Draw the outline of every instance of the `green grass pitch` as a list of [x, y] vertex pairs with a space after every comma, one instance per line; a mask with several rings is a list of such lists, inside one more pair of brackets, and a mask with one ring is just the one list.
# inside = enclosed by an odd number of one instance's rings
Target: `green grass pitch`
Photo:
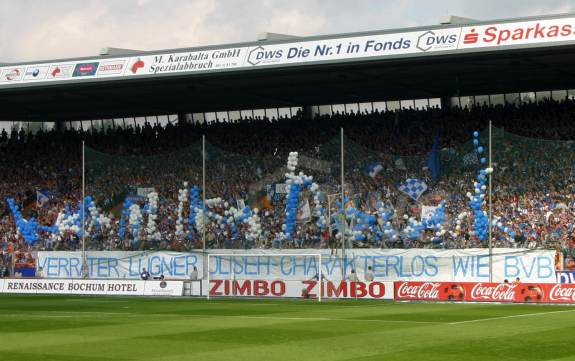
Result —
[[334, 301], [319, 303], [315, 301], [289, 300], [219, 299], [212, 300], [181, 298], [175, 299], [38, 296], [2, 295], [0, 299], [0, 361], [66, 360], [73, 361], [95, 360], [100, 361], [156, 360], [160, 361], [207, 360], [355, 360], [359, 361], [384, 360], [575, 360], [575, 308], [565, 306], [399, 303], [376, 301]]

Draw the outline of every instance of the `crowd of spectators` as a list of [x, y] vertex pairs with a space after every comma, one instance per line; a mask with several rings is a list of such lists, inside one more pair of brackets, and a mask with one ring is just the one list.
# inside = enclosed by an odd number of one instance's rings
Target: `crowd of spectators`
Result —
[[[239, 207], [239, 199], [260, 210], [263, 233], [259, 240], [249, 241], [245, 238], [246, 225], [238, 225], [238, 234], [233, 237], [230, 229], [209, 223], [206, 235], [207, 246], [223, 248], [276, 247], [335, 247], [335, 237], [317, 227], [313, 220], [300, 225], [294, 243], [277, 239], [285, 214], [282, 197], [271, 197], [269, 190], [284, 179], [287, 154], [295, 150], [308, 159], [321, 161], [321, 166], [303, 166], [301, 170], [314, 177], [324, 195], [323, 206], [328, 207], [327, 198], [339, 191], [340, 127], [345, 129], [345, 163], [346, 191], [360, 210], [372, 213], [378, 200], [394, 212], [393, 226], [399, 231], [406, 227], [405, 215], [418, 218], [421, 206], [446, 202], [447, 220], [441, 237], [430, 231], [417, 238], [376, 241], [370, 234], [364, 242], [354, 242], [353, 247], [425, 247], [448, 248], [485, 247], [487, 243], [474, 237], [471, 215], [457, 226], [455, 222], [463, 212], [470, 213], [466, 193], [473, 190], [473, 180], [480, 168], [470, 145], [473, 130], [481, 130], [483, 143], [489, 119], [494, 125], [493, 145], [495, 168], [493, 186], [493, 214], [497, 221], [514, 230], [515, 238], [496, 228], [494, 238], [497, 247], [561, 247], [571, 259], [575, 243], [575, 165], [573, 159], [575, 132], [575, 100], [462, 108], [435, 108], [325, 115], [309, 119], [300, 113], [289, 118], [248, 118], [236, 120], [220, 119], [211, 123], [154, 124], [133, 127], [83, 130], [67, 129], [27, 133], [22, 129], [3, 130], [0, 134], [0, 245], [3, 249], [74, 249], [80, 246], [78, 236], [70, 233], [57, 235], [42, 234], [39, 243], [27, 244], [17, 230], [5, 200], [10, 196], [22, 207], [24, 216], [37, 218], [40, 224], [51, 226], [62, 209], [75, 209], [81, 198], [81, 140], [86, 142], [86, 194], [93, 196], [100, 210], [113, 217], [112, 228], [103, 232], [93, 232], [87, 239], [88, 249], [165, 249], [184, 250], [203, 246], [201, 235], [189, 225], [190, 234], [182, 239], [175, 235], [178, 190], [185, 183], [202, 186], [202, 135], [206, 136], [206, 196], [221, 197], [231, 205]], [[159, 194], [158, 227], [162, 238], [154, 241], [143, 238], [139, 244], [118, 237], [118, 220], [124, 198], [135, 193], [136, 187], [154, 187]], [[405, 178], [420, 178], [428, 184], [429, 189], [416, 203], [396, 188]], [[425, 168], [427, 156], [437, 138], [441, 152], [441, 178], [435, 182]], [[36, 205], [36, 190], [49, 190], [52, 198], [41, 207]], [[384, 168], [374, 179], [367, 174], [366, 167], [375, 162]], [[337, 197], [330, 198], [333, 212]], [[213, 210], [223, 214], [225, 209]]]

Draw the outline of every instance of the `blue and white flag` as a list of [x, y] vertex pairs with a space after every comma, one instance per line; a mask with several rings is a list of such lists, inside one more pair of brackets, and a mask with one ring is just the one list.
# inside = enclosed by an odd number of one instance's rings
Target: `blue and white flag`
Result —
[[367, 172], [368, 174], [371, 178], [375, 178], [380, 171], [383, 170], [383, 166], [379, 163], [372, 163], [374, 164], [370, 164], [367, 168]]
[[37, 207], [43, 207], [49, 200], [53, 198], [53, 196], [51, 192], [45, 189], [40, 189], [42, 190], [37, 190], [36, 194], [37, 196]]
[[403, 192], [407, 194], [408, 196], [414, 200], [417, 200], [428, 188], [425, 182], [421, 180], [417, 179], [407, 179], [399, 185], [398, 189]]
[[439, 143], [439, 137], [440, 136], [436, 135], [435, 140], [433, 144], [432, 149], [428, 156], [426, 163], [428, 167], [432, 174], [433, 181], [438, 181], [440, 177], [440, 166]]

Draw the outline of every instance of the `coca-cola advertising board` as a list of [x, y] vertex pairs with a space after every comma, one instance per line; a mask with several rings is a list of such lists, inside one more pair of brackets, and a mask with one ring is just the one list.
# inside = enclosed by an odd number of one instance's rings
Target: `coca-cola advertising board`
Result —
[[565, 284], [502, 283], [447, 282], [395, 282], [395, 300], [429, 301], [449, 301], [482, 302], [525, 303], [575, 303], [575, 285]]
[[551, 284], [547, 284], [537, 285], [538, 289], [543, 293], [543, 299], [537, 302], [554, 303], [575, 303], [575, 284], [562, 284], [558, 283], [553, 285]]

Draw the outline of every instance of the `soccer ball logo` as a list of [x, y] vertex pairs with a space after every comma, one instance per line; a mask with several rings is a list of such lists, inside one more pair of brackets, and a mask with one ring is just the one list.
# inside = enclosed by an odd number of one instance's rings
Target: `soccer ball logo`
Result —
[[465, 297], [466, 291], [464, 287], [460, 284], [451, 284], [443, 288], [443, 291], [444, 295], [447, 295], [447, 300], [452, 301], [460, 301], [464, 299]]
[[521, 302], [540, 302], [543, 298], [543, 293], [542, 289], [538, 286], [534, 285], [526, 285], [522, 287], [521, 287], [519, 291], [519, 295], [518, 297]]

